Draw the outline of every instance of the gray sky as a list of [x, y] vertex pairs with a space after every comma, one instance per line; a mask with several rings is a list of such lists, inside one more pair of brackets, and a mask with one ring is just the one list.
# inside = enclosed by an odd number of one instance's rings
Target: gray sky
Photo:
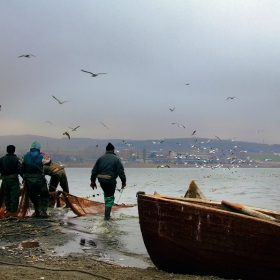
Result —
[[[2, 107], [0, 114], [0, 135], [32, 134], [60, 138], [65, 137], [61, 134], [67, 130], [72, 137], [135, 139], [155, 139], [189, 137], [195, 129], [197, 137], [232, 139], [271, 144], [280, 144], [280, 93], [280, 1], [233, 0], [219, 1], [175, 1], [145, 1], [57, 1], [14, 1], [0, 1], [0, 43], [0, 103]], [[108, 74], [92, 77], [80, 69], [95, 73], [103, 72]], [[61, 105], [51, 96], [70, 101]], [[31, 58], [17, 58], [24, 54], [34, 54]], [[79, 126], [74, 133], [68, 127]], [[179, 127], [171, 123], [183, 124], [185, 128]], [[168, 109], [176, 107], [173, 113]], [[237, 97], [227, 101], [227, 97]]]

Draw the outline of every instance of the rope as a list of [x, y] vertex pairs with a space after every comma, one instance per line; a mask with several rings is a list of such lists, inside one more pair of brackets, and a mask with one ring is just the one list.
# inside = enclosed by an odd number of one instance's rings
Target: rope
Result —
[[114, 279], [110, 278], [97, 274], [82, 270], [76, 269], [70, 269], [64, 268], [66, 269], [52, 268], [42, 267], [34, 265], [23, 264], [19, 264], [7, 262], [0, 261], [0, 264], [15, 266], [28, 267], [36, 268], [38, 269], [45, 270], [56, 271], [60, 271], [65, 272], [63, 271], [74, 272], [78, 272], [86, 274], [93, 276], [99, 277], [108, 280], [112, 280]]

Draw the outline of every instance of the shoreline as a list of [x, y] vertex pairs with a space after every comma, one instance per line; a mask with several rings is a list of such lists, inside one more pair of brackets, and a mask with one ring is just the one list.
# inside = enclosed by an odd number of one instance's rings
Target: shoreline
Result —
[[[157, 167], [162, 164], [155, 164], [133, 163], [125, 163], [127, 164], [123, 164], [124, 168], [146, 168], [165, 169], [169, 169], [169, 168], [165, 168]], [[255, 166], [240, 166], [237, 168], [254, 168], [280, 168], [280, 163], [259, 163], [257, 167]], [[88, 163], [74, 164], [70, 163], [65, 165], [66, 168], [93, 168], [95, 162], [93, 163]], [[168, 164], [170, 168], [185, 168], [185, 169], [192, 168], [200, 168], [193, 164], [184, 165]], [[230, 170], [231, 169], [237, 169], [235, 168], [237, 167], [233, 168], [229, 165], [224, 164], [222, 167], [216, 168], [206, 167], [202, 167], [205, 169], [209, 169], [213, 170], [218, 169], [223, 169], [225, 168]]]
[[0, 220], [0, 226], [2, 230], [0, 241], [0, 263], [1, 267], [0, 274], [2, 279], [12, 280], [17, 279], [27, 280], [32, 279], [74, 279], [78, 280], [91, 279], [107, 279], [111, 280], [136, 279], [142, 279], [151, 280], [156, 279], [213, 280], [224, 279], [214, 276], [209, 276], [181, 274], [173, 274], [158, 270], [156, 267], [152, 266], [145, 268], [130, 267], [125, 264], [121, 265], [111, 260], [101, 258], [99, 254], [89, 253], [87, 249], [82, 253], [69, 253], [65, 255], [55, 255], [55, 248], [66, 244], [69, 240], [73, 240], [77, 234], [73, 228], [68, 228], [65, 224], [65, 216], [54, 215], [47, 219], [30, 218], [18, 219], [14, 218], [10, 219]]

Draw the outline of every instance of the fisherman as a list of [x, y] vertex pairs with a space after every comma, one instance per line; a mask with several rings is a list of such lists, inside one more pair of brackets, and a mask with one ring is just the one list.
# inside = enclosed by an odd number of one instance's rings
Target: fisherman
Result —
[[[48, 155], [42, 152], [43, 156], [44, 156], [42, 161], [43, 163], [44, 174], [50, 176], [51, 178], [49, 184], [49, 192], [55, 192], [59, 184], [64, 192], [69, 193], [69, 189], [68, 182], [65, 170], [64, 171], [64, 166], [58, 164], [53, 162]], [[49, 204], [50, 207], [54, 207], [55, 203], [55, 197], [50, 195]]]
[[[24, 179], [25, 185], [27, 188], [27, 192], [28, 196], [33, 204], [35, 212], [32, 214], [36, 217], [50, 217], [47, 213], [49, 194], [47, 186], [47, 182], [44, 175], [43, 166], [43, 155], [44, 154], [40, 153], [41, 146], [39, 142], [35, 141], [31, 145], [30, 151], [25, 154], [23, 158], [22, 168], [23, 168]], [[41, 212], [40, 209], [40, 199], [41, 201]]]
[[119, 177], [122, 183], [122, 189], [124, 189], [126, 185], [126, 177], [123, 166], [120, 159], [116, 155], [114, 152], [114, 147], [110, 142], [106, 147], [106, 153], [100, 157], [99, 157], [94, 166], [91, 173], [91, 182], [90, 186], [94, 189], [97, 188], [95, 181], [97, 177], [104, 194], [105, 208], [105, 215], [104, 219], [109, 221], [112, 207], [114, 203], [115, 198], [114, 196], [117, 183], [116, 179]]
[[20, 194], [20, 183], [18, 175], [20, 174], [22, 178], [22, 165], [19, 158], [14, 154], [16, 149], [15, 145], [8, 145], [6, 149], [7, 153], [6, 155], [0, 158], [0, 171], [2, 180], [1, 189], [3, 193], [6, 210], [11, 213], [15, 213], [18, 209]]

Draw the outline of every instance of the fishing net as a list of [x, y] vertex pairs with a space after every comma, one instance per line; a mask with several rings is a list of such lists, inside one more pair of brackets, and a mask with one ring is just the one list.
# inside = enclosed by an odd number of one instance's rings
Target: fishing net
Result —
[[[103, 213], [105, 209], [105, 205], [103, 202], [93, 201], [86, 198], [80, 197], [75, 196], [70, 194], [63, 191], [57, 191], [53, 192], [50, 192], [50, 194], [55, 200], [56, 207], [67, 207], [71, 209], [76, 215], [80, 216], [84, 216], [90, 214], [96, 214]], [[28, 188], [24, 187], [21, 190], [21, 194], [19, 206], [18, 210], [14, 213], [11, 213], [5, 210], [5, 206], [4, 203], [2, 190], [0, 190], [0, 206], [1, 204], [0, 213], [0, 219], [4, 219], [10, 217], [24, 218], [25, 217], [31, 216], [31, 210], [32, 204], [29, 200], [26, 189]], [[136, 204], [125, 204], [114, 204], [113, 210], [118, 210], [116, 209], [136, 206]]]

